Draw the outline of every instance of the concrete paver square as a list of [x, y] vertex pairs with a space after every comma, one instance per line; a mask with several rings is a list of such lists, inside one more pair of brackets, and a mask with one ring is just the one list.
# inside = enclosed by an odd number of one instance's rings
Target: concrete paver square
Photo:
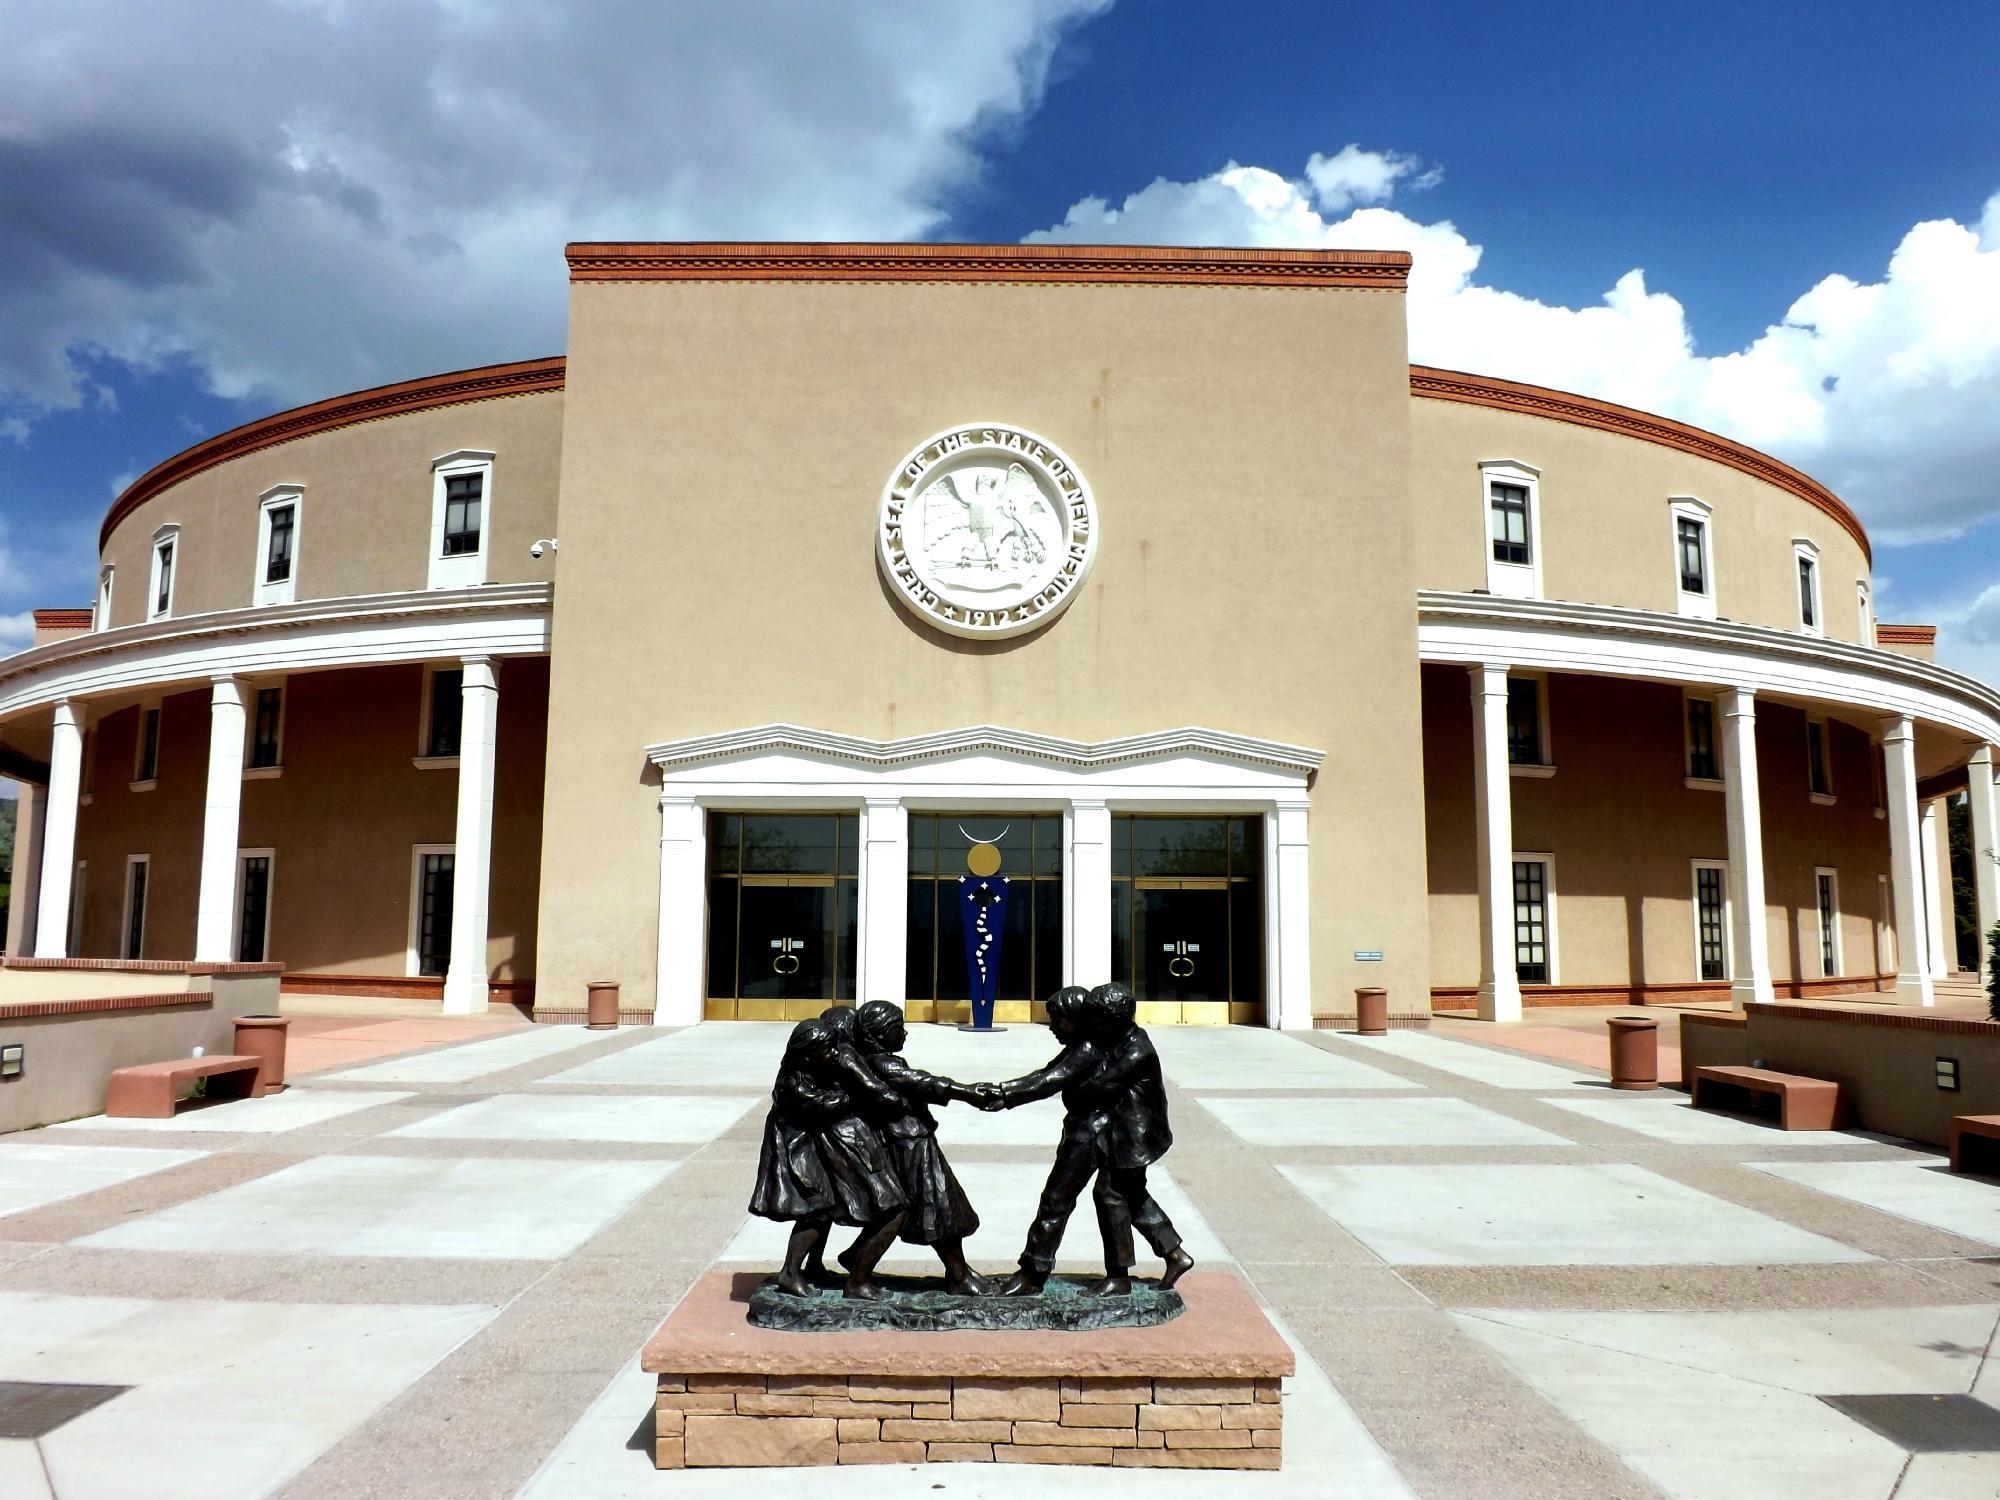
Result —
[[1848, 1146], [1873, 1143], [1866, 1138], [1835, 1131], [1786, 1132], [1777, 1124], [1711, 1110], [1695, 1110], [1685, 1096], [1661, 1093], [1608, 1093], [1601, 1097], [1552, 1098], [1540, 1101], [1592, 1120], [1629, 1130], [1672, 1145], [1773, 1146]]
[[0, 1494], [11, 1500], [53, 1500], [40, 1454], [34, 1441], [27, 1440], [0, 1440]]
[[551, 1026], [506, 1031], [503, 1035], [346, 1070], [326, 1076], [342, 1081], [400, 1083], [460, 1083], [546, 1058], [585, 1045], [604, 1042], [616, 1033], [591, 1031], [581, 1026]]
[[162, 1148], [71, 1145], [25, 1140], [17, 1136], [0, 1141], [0, 1217], [23, 1212], [202, 1158], [205, 1152]]
[[676, 1162], [640, 1161], [459, 1160], [403, 1157], [322, 1156], [78, 1240], [78, 1244], [115, 1249], [225, 1253], [497, 1259], [556, 1259], [572, 1253], [674, 1170]]
[[1757, 1170], [1912, 1221], [1993, 1246], [2000, 1246], [2000, 1185], [1950, 1173], [1940, 1158], [1914, 1158], [1904, 1161], [1744, 1163]]
[[1193, 1090], [1396, 1090], [1419, 1093], [1425, 1086], [1370, 1065], [1348, 1054], [1329, 1051], [1283, 1033], [1251, 1028], [1160, 1028], [1150, 1030], [1167, 1077], [1182, 1088]]
[[[981, 1218], [981, 1227], [967, 1242], [967, 1256], [977, 1264], [1007, 1265], [1016, 1263], [1048, 1169], [1037, 1163], [955, 1162], [954, 1169]], [[1167, 1170], [1156, 1167], [1147, 1174], [1152, 1193], [1181, 1233], [1187, 1249], [1199, 1262], [1213, 1267], [1231, 1259], [1206, 1221]], [[781, 1263], [789, 1226], [750, 1216], [718, 1258], [724, 1262]], [[1071, 1217], [1058, 1252], [1058, 1264], [1065, 1268], [1102, 1267], [1103, 1255], [1091, 1198], [1086, 1190]], [[936, 1256], [926, 1247], [897, 1243], [882, 1264], [890, 1271], [928, 1271], [937, 1268]], [[1139, 1240], [1139, 1274], [1156, 1274], [1160, 1263]], [[854, 1231], [835, 1229], [834, 1245], [844, 1248]]]
[[760, 1096], [651, 1096], [647, 1095], [505, 1094], [452, 1107], [388, 1132], [391, 1136], [430, 1139], [573, 1141], [633, 1143], [705, 1143], [732, 1128], [753, 1106], [768, 1102]]
[[98, 1117], [69, 1122], [51, 1129], [123, 1130], [138, 1133], [177, 1131], [271, 1134], [324, 1124], [350, 1114], [411, 1097], [406, 1091], [317, 1090], [294, 1085], [275, 1095], [257, 1099], [228, 1100], [198, 1107], [183, 1106], [171, 1120]]
[[1613, 1265], [1821, 1263], [1873, 1260], [1864, 1252], [1627, 1164], [1553, 1165], [1416, 1165], [1279, 1168], [1307, 1198], [1389, 1264], [1398, 1265]]
[[1408, 1030], [1393, 1030], [1383, 1037], [1353, 1040], [1349, 1045], [1377, 1051], [1495, 1087], [1554, 1091], [1583, 1086], [1605, 1087], [1605, 1076], [1441, 1036]]
[[[490, 1306], [334, 1305], [79, 1297], [45, 1293], [0, 1292], [0, 1324], [10, 1331], [0, 1346], [0, 1379], [119, 1384], [134, 1387], [44, 1437], [39, 1445], [56, 1493], [77, 1500], [130, 1496], [225, 1500], [269, 1494], [485, 1325], [496, 1310]], [[9, 1485], [8, 1456], [0, 1456], [0, 1493], [34, 1495]]]
[[791, 1027], [769, 1023], [734, 1023], [730, 1025], [706, 1025], [669, 1033], [585, 1062], [541, 1081], [566, 1085], [632, 1085], [769, 1089]]
[[938, 1122], [938, 1139], [949, 1151], [974, 1150], [981, 1147], [1004, 1146], [1041, 1147], [1052, 1151], [1060, 1135], [1065, 1108], [1057, 1097], [1003, 1111], [985, 1112], [968, 1105], [952, 1104], [934, 1112]]
[[1386, 1098], [1200, 1097], [1200, 1103], [1241, 1139], [1259, 1146], [1325, 1145], [1338, 1146], [1569, 1146], [1575, 1144], [1561, 1136], [1451, 1097], [1397, 1097]]

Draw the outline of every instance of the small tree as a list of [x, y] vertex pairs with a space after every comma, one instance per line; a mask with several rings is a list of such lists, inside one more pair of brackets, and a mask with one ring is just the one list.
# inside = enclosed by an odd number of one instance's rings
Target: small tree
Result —
[[1989, 1015], [1996, 1020], [2000, 1020], [2000, 922], [1996, 922], [1988, 936], [1988, 977], [1986, 986], [1989, 1003]]

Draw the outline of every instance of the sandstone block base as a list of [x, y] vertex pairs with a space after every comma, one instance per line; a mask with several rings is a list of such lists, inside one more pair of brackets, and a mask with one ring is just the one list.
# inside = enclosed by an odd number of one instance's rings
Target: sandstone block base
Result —
[[655, 1461], [659, 1468], [992, 1462], [1176, 1468], [1277, 1469], [1282, 1455], [1282, 1379], [1293, 1372], [1292, 1354], [1236, 1278], [1226, 1273], [1193, 1273], [1181, 1283], [1188, 1313], [1160, 1327], [1089, 1332], [795, 1333], [756, 1328], [745, 1322], [745, 1306], [762, 1277], [720, 1273], [702, 1279], [647, 1345], [642, 1367], [657, 1376]]

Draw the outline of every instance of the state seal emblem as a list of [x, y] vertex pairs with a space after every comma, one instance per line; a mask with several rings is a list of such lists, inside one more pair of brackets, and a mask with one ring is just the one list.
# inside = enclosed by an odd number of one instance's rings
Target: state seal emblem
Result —
[[1002, 638], [1034, 629], [1058, 615], [1085, 579], [1097, 549], [1095, 499], [1074, 464], [1054, 444], [1007, 423], [971, 423], [937, 434], [908, 453], [883, 490], [877, 528], [878, 559], [900, 602], [930, 625], [969, 638]]

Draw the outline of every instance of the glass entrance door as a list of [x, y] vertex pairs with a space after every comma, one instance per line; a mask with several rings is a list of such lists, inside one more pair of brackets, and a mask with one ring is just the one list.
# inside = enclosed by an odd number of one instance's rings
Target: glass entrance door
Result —
[[835, 938], [834, 923], [834, 881], [832, 877], [744, 876], [741, 885], [738, 967], [742, 999], [830, 1000], [833, 996]]
[[1170, 1002], [1227, 1002], [1230, 998], [1229, 883], [1226, 879], [1134, 880], [1136, 903], [1136, 939], [1141, 977], [1139, 993], [1151, 1000]]

